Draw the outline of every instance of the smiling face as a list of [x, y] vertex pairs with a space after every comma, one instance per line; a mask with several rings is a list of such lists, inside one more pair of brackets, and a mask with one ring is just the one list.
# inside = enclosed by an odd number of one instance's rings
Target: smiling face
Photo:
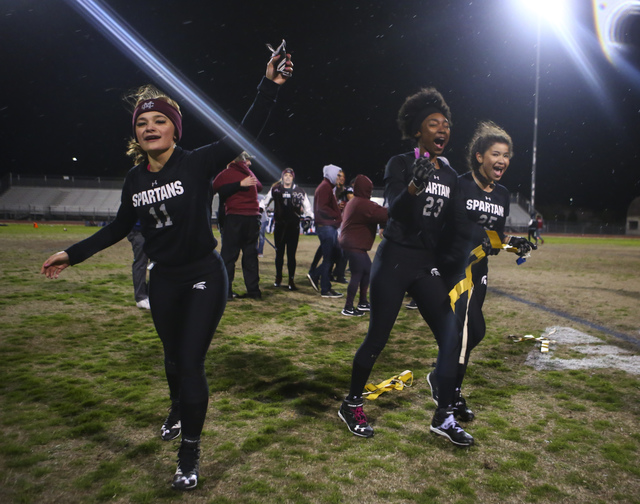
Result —
[[450, 127], [449, 122], [444, 115], [438, 112], [428, 115], [422, 122], [420, 131], [416, 135], [421, 153], [428, 152], [432, 158], [442, 154], [450, 138]]
[[479, 168], [480, 173], [488, 180], [492, 182], [498, 182], [502, 177], [506, 171], [510, 163], [511, 153], [508, 145], [504, 143], [494, 143], [483, 153], [476, 153], [476, 159], [480, 165]]
[[343, 172], [344, 171], [340, 171], [337, 176], [336, 182], [336, 186], [340, 188], [341, 188], [344, 186], [345, 182], [345, 176]]
[[141, 148], [147, 153], [158, 152], [164, 152], [173, 148], [175, 143], [175, 127], [169, 118], [161, 113], [152, 111], [140, 114], [136, 120], [135, 129], [136, 137]]

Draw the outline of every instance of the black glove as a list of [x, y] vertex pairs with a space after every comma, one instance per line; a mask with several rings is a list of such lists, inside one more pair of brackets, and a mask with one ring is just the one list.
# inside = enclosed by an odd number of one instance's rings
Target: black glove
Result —
[[415, 160], [413, 167], [413, 176], [412, 181], [415, 187], [421, 192], [426, 186], [428, 182], [430, 177], [436, 169], [435, 165], [431, 162], [429, 158], [425, 157], [420, 157]]
[[306, 232], [310, 229], [311, 225], [311, 219], [307, 218], [303, 218], [301, 222], [302, 226], [304, 232]]
[[497, 255], [500, 251], [502, 249], [499, 249], [493, 248], [489, 237], [485, 236], [482, 243], [482, 248], [486, 256], [493, 255]]
[[511, 236], [508, 241], [507, 245], [517, 248], [516, 254], [521, 257], [525, 256], [532, 250], [536, 250], [537, 246], [526, 239], [526, 238], [514, 236]]

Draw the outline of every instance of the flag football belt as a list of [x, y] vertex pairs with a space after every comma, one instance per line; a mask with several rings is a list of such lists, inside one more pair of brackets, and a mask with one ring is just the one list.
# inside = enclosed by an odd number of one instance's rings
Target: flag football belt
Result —
[[[455, 305], [464, 293], [468, 292], [467, 301], [465, 308], [465, 321], [463, 329], [462, 346], [459, 361], [460, 364], [464, 364], [468, 339], [468, 329], [466, 321], [466, 315], [473, 291], [472, 270], [473, 266], [486, 257], [486, 253], [481, 244], [471, 251], [469, 258], [469, 262], [465, 270], [465, 276], [453, 287], [449, 293], [450, 302], [452, 310], [455, 314]], [[492, 249], [502, 250], [517, 253], [518, 249], [509, 245], [503, 244], [497, 232], [492, 230], [485, 230], [489, 238]]]
[[[465, 277], [452, 288], [449, 294], [452, 309], [455, 313], [455, 304], [465, 292], [470, 292], [473, 286], [472, 277], [472, 267], [487, 256], [481, 244], [471, 251], [469, 258], [469, 262], [465, 270]], [[518, 248], [505, 244], [503, 244], [497, 232], [492, 230], [485, 230], [490, 240], [492, 249], [503, 250], [510, 252], [517, 253]]]
[[525, 335], [521, 337], [514, 335], [509, 335], [509, 338], [515, 343], [530, 340], [540, 342], [540, 351], [543, 353], [549, 353], [549, 343], [556, 343], [556, 340], [552, 340], [545, 336], [535, 337], [532, 335]]
[[366, 391], [362, 394], [366, 399], [373, 400], [375, 399], [383, 393], [387, 391], [396, 390], [403, 390], [405, 386], [407, 387], [411, 387], [413, 382], [413, 374], [409, 369], [400, 374], [386, 380], [376, 385], [370, 383], [364, 386]]

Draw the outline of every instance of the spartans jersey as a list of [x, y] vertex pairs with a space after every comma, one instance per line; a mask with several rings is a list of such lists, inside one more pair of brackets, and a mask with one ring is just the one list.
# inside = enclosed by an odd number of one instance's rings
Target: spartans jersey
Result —
[[[81, 262], [97, 252], [117, 242], [126, 236], [138, 219], [142, 223], [141, 231], [145, 239], [144, 251], [152, 261], [169, 265], [182, 265], [202, 258], [213, 251], [217, 244], [211, 230], [211, 178], [237, 156], [238, 149], [221, 140], [189, 152], [177, 146], [171, 157], [159, 172], [148, 172], [146, 163], [134, 167], [127, 174], [121, 196], [121, 203], [115, 220], [90, 237], [66, 249], [72, 265]], [[263, 77], [258, 89], [258, 95], [241, 124], [250, 136], [258, 136], [274, 105], [279, 85]]]
[[307, 195], [303, 189], [294, 184], [291, 188], [285, 188], [283, 184], [277, 182], [269, 191], [261, 203], [261, 208], [266, 209], [273, 200], [274, 204], [274, 217], [277, 222], [298, 222], [302, 216], [312, 216], [313, 213]]
[[483, 240], [487, 236], [485, 230], [492, 230], [497, 232], [502, 240], [504, 236], [504, 230], [509, 211], [510, 198], [508, 190], [504, 186], [497, 184], [491, 192], [484, 191], [476, 183], [470, 171], [459, 177], [457, 186], [453, 196], [451, 218], [445, 229], [445, 236], [441, 250], [441, 266], [446, 270], [463, 268], [471, 250], [482, 244]]
[[385, 200], [389, 206], [389, 220], [385, 228], [384, 235], [386, 239], [407, 247], [435, 250], [438, 244], [449, 206], [457, 180], [457, 174], [450, 166], [446, 158], [438, 157], [441, 168], [435, 171], [428, 183], [424, 192], [414, 197], [408, 193], [407, 187], [413, 176], [414, 153], [410, 152], [392, 157], [387, 164], [385, 172]]

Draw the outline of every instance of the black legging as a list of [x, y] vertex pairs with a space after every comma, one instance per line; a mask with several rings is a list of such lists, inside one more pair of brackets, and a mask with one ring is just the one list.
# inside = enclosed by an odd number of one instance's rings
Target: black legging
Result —
[[299, 239], [299, 220], [292, 221], [276, 221], [274, 227], [274, 238], [276, 250], [275, 260], [276, 272], [276, 278], [282, 279], [285, 249], [286, 247], [288, 274], [290, 279], [294, 279], [296, 268], [296, 255]]
[[170, 266], [155, 264], [150, 273], [149, 294], [153, 321], [164, 348], [165, 370], [172, 402], [180, 401], [183, 437], [194, 439], [199, 437], [204, 425], [209, 395], [204, 363], [208, 348], [225, 308], [227, 300], [228, 281], [223, 261], [216, 251], [207, 257], [196, 262], [181, 266]]
[[372, 267], [370, 291], [371, 314], [368, 333], [354, 358], [350, 396], [360, 396], [378, 356], [384, 349], [401, 307], [406, 291], [414, 299], [423, 318], [431, 329], [437, 342], [439, 349], [435, 372], [438, 379], [438, 393], [439, 407], [446, 407], [453, 403], [458, 360], [461, 348], [461, 327], [451, 308], [446, 286], [436, 267], [434, 253], [428, 250], [407, 248], [384, 239], [378, 248]]
[[473, 288], [470, 301], [467, 293], [458, 300], [456, 304], [456, 315], [463, 327], [466, 325], [467, 338], [464, 363], [463, 365], [459, 365], [456, 383], [457, 388], [461, 388], [469, 361], [471, 351], [484, 339], [486, 332], [486, 325], [482, 310], [487, 290], [488, 266], [488, 259], [486, 258], [472, 266], [472, 274]]
[[360, 303], [366, 303], [369, 285], [371, 268], [372, 263], [366, 250], [345, 249], [344, 252], [349, 262], [351, 276], [347, 291], [345, 306], [347, 308], [353, 307], [354, 300], [359, 289], [360, 293]]

